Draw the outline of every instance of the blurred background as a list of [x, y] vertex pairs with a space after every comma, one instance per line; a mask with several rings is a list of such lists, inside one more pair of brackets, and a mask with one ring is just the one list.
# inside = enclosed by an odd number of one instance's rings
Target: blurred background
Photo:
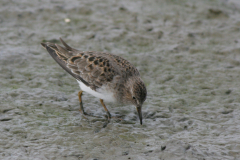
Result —
[[[131, 1], [103, 0], [72, 0], [68, 1], [58, 0], [36, 0], [32, 1], [24, 0], [0, 0], [0, 130], [0, 159], [42, 159], [60, 160], [91, 159], [99, 160], [112, 159], [155, 159], [207, 160], [218, 159], [238, 159], [240, 155], [240, 106], [240, 18], [240, 2], [236, 0], [135, 0]], [[79, 104], [77, 95], [79, 87], [75, 79], [62, 70], [41, 46], [40, 43], [48, 41], [59, 44], [59, 37], [63, 38], [69, 45], [80, 50], [103, 51], [118, 55], [128, 60], [138, 68], [148, 90], [148, 96], [143, 108], [143, 126], [139, 125], [137, 115], [133, 106], [115, 106], [107, 104], [108, 108], [113, 115], [123, 115], [124, 122], [112, 121], [107, 127], [103, 128], [104, 121], [100, 119], [84, 119], [79, 112]], [[105, 113], [97, 98], [84, 94], [83, 98], [86, 111], [102, 117]]]

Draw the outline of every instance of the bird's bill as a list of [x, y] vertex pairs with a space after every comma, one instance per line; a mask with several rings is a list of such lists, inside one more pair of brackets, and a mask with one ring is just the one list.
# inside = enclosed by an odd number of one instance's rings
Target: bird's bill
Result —
[[141, 126], [142, 124], [142, 113], [141, 109], [142, 111], [141, 106], [137, 106], [136, 108], [139, 116], [140, 122]]

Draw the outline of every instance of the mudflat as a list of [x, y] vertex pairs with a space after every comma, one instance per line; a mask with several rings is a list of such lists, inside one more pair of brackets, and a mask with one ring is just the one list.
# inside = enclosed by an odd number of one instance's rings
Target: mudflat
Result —
[[[187, 159], [191, 160], [236, 159], [240, 157], [240, 55], [240, 2], [236, 0], [201, 0], [161, 0], [117, 1], [107, 0], [89, 1], [85, 0], [81, 1], [74, 0], [30, 1], [25, 0], [15, 1], [1, 0], [0, 5], [0, 129], [0, 158], [5, 160], [48, 159], [54, 160], [95, 159], [102, 160], [109, 159], [134, 159], [138, 160], [151, 159], [179, 160]], [[139, 124], [138, 117], [134, 106], [114, 106], [110, 103], [106, 103], [112, 115], [122, 116], [123, 121], [112, 120], [104, 129], [105, 113], [98, 99], [88, 94], [83, 95], [83, 102], [86, 112], [93, 113], [101, 118], [89, 117], [84, 119], [79, 110], [79, 104], [77, 95], [79, 88], [77, 81], [62, 69], [58, 65], [46, 52], [39, 43], [48, 41], [59, 44], [60, 36], [73, 47], [80, 50], [109, 52], [120, 56], [128, 60], [137, 67], [147, 87], [148, 95], [142, 109], [143, 115], [143, 126]]]

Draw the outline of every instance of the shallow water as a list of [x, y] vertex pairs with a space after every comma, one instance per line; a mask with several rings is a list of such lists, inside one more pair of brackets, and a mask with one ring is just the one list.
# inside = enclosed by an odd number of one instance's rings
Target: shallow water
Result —
[[[240, 159], [240, 118], [240, 91], [239, 87], [240, 63], [240, 5], [237, 0], [223, 1], [172, 0], [128, 1], [70, 1], [54, 0], [50, 2], [21, 0], [16, 2], [4, 0], [0, 2], [0, 107], [0, 159], [69, 159], [138, 159], [187, 159], [191, 160], [236, 159]], [[83, 99], [86, 111], [93, 113], [101, 118], [85, 118], [80, 114], [77, 94], [79, 90], [76, 80], [59, 67], [40, 45], [41, 41], [51, 41], [58, 44], [60, 36], [73, 47], [83, 50], [105, 51], [119, 55], [127, 59], [138, 68], [147, 86], [148, 96], [143, 108], [143, 127], [139, 123], [134, 106], [117, 106], [109, 103], [107, 106], [112, 114], [123, 116], [124, 121], [120, 122], [114, 119], [103, 129], [105, 112], [99, 101], [90, 95], [84, 94]], [[70, 22], [65, 21], [70, 18]]]

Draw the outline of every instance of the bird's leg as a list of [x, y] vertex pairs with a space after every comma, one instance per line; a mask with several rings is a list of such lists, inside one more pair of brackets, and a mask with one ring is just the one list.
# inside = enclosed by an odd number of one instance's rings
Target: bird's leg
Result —
[[112, 119], [113, 118], [118, 120], [123, 121], [123, 119], [118, 117], [112, 117], [110, 113], [106, 107], [102, 99], [100, 99], [100, 101], [104, 108], [107, 113], [108, 121], [107, 123], [105, 123], [103, 128], [105, 128], [107, 125], [111, 118]]
[[100, 99], [100, 101], [102, 105], [107, 113], [108, 119], [109, 121], [111, 119], [111, 115], [107, 108], [106, 107], [103, 101], [103, 99]]
[[86, 116], [90, 116], [100, 118], [96, 116], [92, 116], [94, 115], [92, 113], [88, 113], [84, 111], [82, 100], [82, 95], [83, 91], [81, 91], [83, 90], [79, 91], [78, 95], [79, 99], [80, 109], [79, 110], [84, 116], [83, 117], [86, 118], [88, 117], [84, 117]]
[[83, 91], [81, 91], [83, 90], [79, 91], [78, 95], [79, 99], [80, 107], [79, 111], [84, 115], [87, 115], [84, 111], [82, 100], [82, 96], [81, 98], [82, 94]]

